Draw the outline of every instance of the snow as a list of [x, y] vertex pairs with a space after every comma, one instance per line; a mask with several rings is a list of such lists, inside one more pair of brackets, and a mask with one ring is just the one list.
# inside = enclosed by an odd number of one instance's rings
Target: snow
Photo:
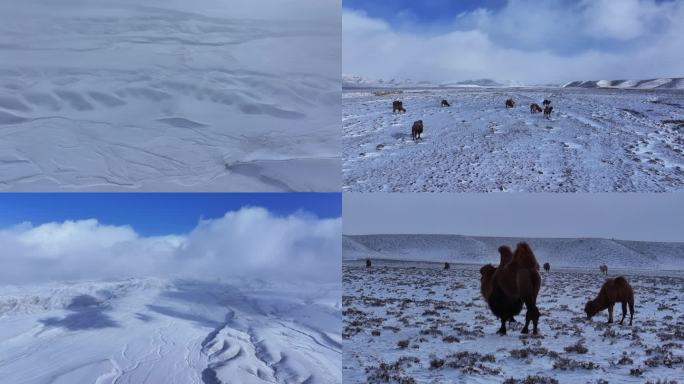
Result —
[[575, 81], [567, 83], [562, 87], [571, 88], [577, 87], [582, 88], [608, 88], [631, 89], [684, 89], [684, 78], [658, 78], [660, 79], [637, 80], [609, 80], [587, 81]]
[[504, 85], [492, 79], [485, 79], [469, 80], [450, 82], [435, 82], [422, 80], [404, 79], [399, 79], [393, 78], [388, 80], [382, 79], [372, 79], [356, 75], [348, 75], [342, 74], [342, 85], [343, 89], [369, 88], [390, 88], [416, 88], [439, 87], [499, 87]]
[[[605, 382], [636, 383], [681, 380], [684, 367], [684, 305], [680, 299], [684, 278], [681, 272], [637, 271], [609, 267], [610, 275], [624, 274], [636, 292], [634, 324], [607, 324], [607, 312], [603, 311], [588, 321], [583, 310], [586, 301], [597, 294], [605, 278], [599, 274], [597, 259], [588, 270], [585, 265], [572, 269], [557, 268], [552, 261], [550, 273], [542, 272], [542, 285], [537, 302], [541, 312], [538, 336], [520, 334], [525, 309], [510, 326], [506, 337], [495, 334], [500, 324], [481, 297], [479, 265], [452, 264], [450, 270], [443, 270], [441, 263], [375, 260], [370, 270], [358, 261], [346, 261], [343, 267], [343, 374], [346, 382], [391, 383], [500, 383], [507, 379], [506, 383], [552, 383], [554, 378], [561, 383], [588, 383]], [[468, 251], [455, 248], [458, 260]], [[499, 255], [492, 254], [487, 262], [497, 263]], [[617, 304], [614, 314], [619, 322], [621, 310]], [[587, 349], [575, 347], [578, 343]]]
[[[674, 90], [630, 90], [555, 88], [462, 88], [458, 89], [393, 89], [388, 94], [361, 89], [343, 91], [343, 192], [483, 192], [506, 191], [531, 192], [668, 192], [684, 190], [684, 146], [681, 130], [684, 119], [684, 94]], [[544, 99], [551, 99], [554, 109], [549, 121], [541, 114], [530, 114], [530, 103], [540, 103]], [[414, 143], [410, 136], [410, 127], [416, 119], [424, 122], [423, 140]], [[392, 114], [391, 102], [402, 99], [407, 112]], [[510, 97], [518, 103], [514, 109], [504, 109], [504, 101]], [[447, 99], [452, 107], [440, 108], [440, 99]]]
[[340, 284], [275, 283], [252, 279], [221, 281], [136, 278], [122, 280], [66, 282], [23, 286], [0, 287], [0, 376], [5, 382], [20, 383], [208, 383], [341, 383]]
[[263, 0], [242, 4], [211, 0], [193, 2], [148, 0], [143, 7], [134, 1], [96, 0], [87, 2], [30, 0], [22, 2], [4, 2], [0, 6], [0, 164], [0, 190], [43, 191], [47, 190], [110, 191], [332, 191], [339, 190], [340, 42], [339, 6], [333, 1], [298, 0], [285, 3], [274, 0]]
[[588, 266], [597, 267], [601, 264], [632, 270], [684, 270], [684, 243], [649, 242], [594, 238], [519, 238], [448, 235], [418, 235], [414, 234], [398, 235], [363, 235], [343, 236], [343, 256], [344, 260], [377, 259], [388, 259], [406, 261], [445, 262], [481, 265], [492, 261], [492, 255], [498, 255], [498, 247], [503, 244], [513, 246], [521, 241], [527, 241], [533, 249], [540, 263], [548, 262], [554, 266], [569, 268], [584, 268]]

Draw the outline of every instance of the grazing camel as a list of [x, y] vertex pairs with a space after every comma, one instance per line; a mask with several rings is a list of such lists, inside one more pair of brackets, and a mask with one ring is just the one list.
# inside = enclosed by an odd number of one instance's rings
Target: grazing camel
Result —
[[543, 267], [546, 272], [549, 272], [550, 270], [550, 265], [547, 261], [546, 263], [544, 263]]
[[450, 105], [447, 100], [443, 99], [442, 101], [441, 99], [441, 107], [450, 107]]
[[511, 98], [510, 98], [506, 100], [505, 104], [506, 108], [514, 108], [515, 104], [514, 100]]
[[530, 110], [532, 114], [538, 113], [542, 112], [542, 108], [537, 104], [536, 103], [532, 103], [530, 106]]
[[393, 113], [398, 112], [406, 112], [406, 110], [404, 109], [402, 101], [395, 100], [394, 102], [393, 100], [392, 109]]
[[608, 323], [613, 323], [613, 309], [615, 303], [621, 303], [622, 309], [622, 317], [619, 324], [622, 325], [626, 316], [627, 310], [627, 306], [629, 306], [630, 318], [629, 325], [632, 325], [634, 310], [634, 293], [632, 288], [624, 277], [620, 276], [615, 278], [608, 278], [602, 286], [598, 295], [595, 299], [588, 301], [585, 306], [585, 312], [589, 320], [599, 312], [608, 308]]
[[413, 123], [411, 131], [412, 131], [412, 137], [414, 141], [421, 139], [421, 135], [423, 131], [423, 124], [422, 120], [418, 120]]
[[608, 269], [607, 265], [603, 264], [599, 266], [600, 270], [600, 271], [602, 274], [607, 276], [608, 274]]

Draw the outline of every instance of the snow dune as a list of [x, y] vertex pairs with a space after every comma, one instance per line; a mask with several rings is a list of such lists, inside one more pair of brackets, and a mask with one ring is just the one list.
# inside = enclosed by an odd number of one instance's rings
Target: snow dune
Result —
[[20, 383], [199, 383], [212, 384], [236, 382], [243, 383], [341, 383], [340, 285], [271, 284], [256, 280], [226, 282], [189, 280], [128, 279], [126, 280], [51, 284], [0, 288], [0, 375], [5, 382]]
[[245, 4], [207, 0], [188, 2], [151, 0], [143, 6], [133, 1], [96, 0], [91, 2], [30, 0], [25, 2], [5, 2], [0, 5], [0, 155], [0, 190], [60, 190], [283, 191], [339, 191], [340, 32], [339, 9], [334, 1], [299, 0], [286, 4], [273, 0], [262, 0]]

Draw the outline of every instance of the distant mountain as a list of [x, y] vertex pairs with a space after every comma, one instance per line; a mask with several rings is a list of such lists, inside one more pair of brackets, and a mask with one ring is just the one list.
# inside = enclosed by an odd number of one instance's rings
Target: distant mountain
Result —
[[562, 87], [571, 88], [604, 88], [627, 89], [684, 89], [684, 78], [661, 78], [657, 79], [637, 80], [603, 80], [581, 81], [574, 81], [566, 84]]
[[441, 82], [419, 81], [411, 79], [369, 79], [361, 76], [349, 75], [342, 75], [343, 88], [429, 88], [452, 87], [499, 87], [508, 86], [491, 79], [486, 79], [470, 80], [455, 82]]
[[532, 247], [540, 263], [549, 261], [552, 266], [592, 268], [604, 263], [608, 265], [623, 268], [648, 269], [684, 269], [684, 243], [643, 242], [593, 238], [530, 238], [480, 237], [453, 235], [360, 235], [343, 237], [343, 257], [348, 260], [369, 258], [381, 258], [416, 261], [444, 261], [480, 264], [498, 262], [498, 247], [503, 244], [513, 247], [521, 240], [527, 241]]

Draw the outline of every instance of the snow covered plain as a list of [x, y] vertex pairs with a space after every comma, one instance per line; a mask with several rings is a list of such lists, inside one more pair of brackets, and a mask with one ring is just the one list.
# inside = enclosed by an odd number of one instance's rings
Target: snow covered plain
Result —
[[238, 3], [217, 0], [169, 1], [94, 0], [88, 2], [65, 0], [30, 0], [0, 3], [0, 190], [97, 190], [120, 191], [148, 190], [191, 191], [336, 191], [341, 186], [339, 122], [340, 106], [340, 9], [337, 1], [298, 0], [294, 1], [262, 0]]
[[[354, 192], [394, 191], [399, 192], [478, 192], [501, 191], [546, 192], [661, 192], [684, 190], [684, 93], [680, 90], [630, 90], [551, 88], [474, 88], [409, 90], [377, 96], [370, 90], [347, 90], [343, 92], [343, 190]], [[545, 98], [553, 101], [554, 111], [549, 121], [540, 114], [530, 114], [529, 105], [534, 102], [539, 103]], [[419, 119], [424, 121], [423, 141], [413, 142], [410, 135], [411, 124]], [[394, 99], [403, 101], [407, 113], [392, 114], [391, 105]], [[504, 101], [511, 96], [517, 103], [514, 109], [504, 109]], [[441, 99], [448, 99], [452, 107], [440, 108]]]
[[340, 284], [272, 284], [257, 280], [247, 280], [223, 282], [173, 279], [125, 279], [127, 280], [47, 284], [17, 287], [8, 286], [0, 288], [0, 377], [6, 383], [180, 383], [341, 383]]
[[[588, 322], [583, 310], [586, 299], [597, 294], [604, 279], [596, 269], [558, 269], [551, 262], [551, 272], [542, 274], [542, 286], [538, 301], [541, 312], [539, 336], [520, 335], [522, 323], [514, 323], [507, 336], [497, 336], [498, 322], [480, 295], [479, 264], [452, 264], [450, 270], [443, 270], [443, 263], [374, 260], [373, 268], [367, 270], [361, 261], [346, 261], [343, 266], [343, 378], [347, 383], [457, 383], [466, 382], [489, 383], [621, 383], [668, 382], [684, 378], [684, 305], [680, 299], [684, 289], [684, 276], [681, 272], [609, 270], [609, 275], [624, 274], [635, 290], [636, 308], [633, 326], [606, 323], [608, 314], [604, 311]], [[499, 259], [493, 255], [489, 261], [495, 263]], [[524, 320], [524, 310], [517, 320]]]

